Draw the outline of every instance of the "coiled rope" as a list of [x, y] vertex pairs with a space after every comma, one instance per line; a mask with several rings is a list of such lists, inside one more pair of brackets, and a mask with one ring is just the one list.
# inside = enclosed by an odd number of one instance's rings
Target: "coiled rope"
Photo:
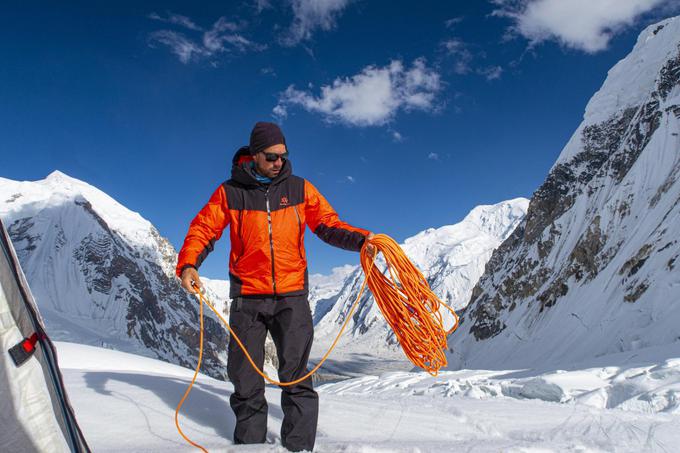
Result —
[[[335, 347], [353, 315], [367, 284], [379, 308], [390, 326], [393, 330], [406, 355], [413, 364], [436, 376], [440, 368], [447, 364], [444, 351], [447, 345], [447, 338], [458, 326], [459, 320], [454, 310], [444, 303], [432, 292], [426, 279], [407, 257], [399, 245], [387, 235], [378, 234], [365, 241], [360, 254], [360, 262], [366, 277], [354, 302], [338, 334], [329, 349], [316, 366], [304, 376], [289, 382], [281, 382], [271, 379], [256, 365], [241, 341], [231, 328], [228, 322], [204, 296], [198, 287], [194, 284], [195, 292], [200, 301], [200, 334], [198, 363], [191, 383], [186, 390], [175, 411], [175, 424], [180, 435], [191, 445], [207, 453], [205, 448], [189, 439], [180, 428], [178, 415], [195, 382], [201, 365], [203, 345], [203, 304], [205, 303], [227, 327], [231, 335], [242, 350], [253, 368], [269, 383], [280, 386], [290, 386], [306, 380], [320, 368]], [[447, 308], [454, 317], [454, 324], [449, 330], [445, 330], [443, 318], [440, 312], [441, 307]], [[383, 254], [387, 268], [385, 274], [374, 265], [378, 252]], [[368, 249], [369, 244], [375, 245], [377, 252], [372, 254]]]

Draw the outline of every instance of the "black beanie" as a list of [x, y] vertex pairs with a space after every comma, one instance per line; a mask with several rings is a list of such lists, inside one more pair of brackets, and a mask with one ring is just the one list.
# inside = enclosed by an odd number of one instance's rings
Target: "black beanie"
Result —
[[271, 146], [279, 144], [286, 144], [284, 135], [278, 125], [268, 122], [257, 122], [253, 128], [250, 137], [249, 147], [251, 155], [254, 155], [261, 151]]

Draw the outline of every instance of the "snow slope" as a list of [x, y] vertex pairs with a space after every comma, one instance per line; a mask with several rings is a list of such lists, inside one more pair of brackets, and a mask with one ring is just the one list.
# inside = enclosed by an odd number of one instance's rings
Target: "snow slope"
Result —
[[450, 339], [450, 368], [486, 368], [497, 369], [554, 366], [563, 367], [587, 359], [663, 345], [671, 358], [680, 356], [680, 276], [678, 269], [680, 226], [680, 17], [674, 17], [644, 29], [631, 53], [611, 70], [602, 87], [589, 103], [581, 124], [560, 155], [543, 185], [533, 194], [525, 220], [494, 253], [474, 292], [460, 328]]
[[[635, 363], [630, 356], [621, 355], [608, 361], [617, 365], [533, 374], [526, 371], [470, 371], [446, 372], [434, 378], [425, 373], [392, 373], [349, 380], [319, 387], [320, 415], [315, 451], [348, 453], [473, 451], [478, 452], [610, 451], [625, 452], [651, 451], [672, 452], [680, 443], [680, 411], [678, 407], [680, 388], [680, 359], [667, 360], [657, 365]], [[88, 346], [58, 342], [59, 357], [69, 396], [80, 424], [93, 451], [178, 452], [191, 450], [175, 430], [174, 411], [193, 374], [191, 370], [144, 357]], [[234, 419], [228, 403], [232, 385], [200, 374], [198, 380], [180, 415], [180, 424], [188, 436], [212, 451], [284, 452], [278, 433], [281, 425], [280, 389], [268, 386], [266, 393], [270, 408], [268, 440], [267, 444], [235, 447], [232, 443]], [[666, 353], [650, 351], [647, 356], [662, 355]]]

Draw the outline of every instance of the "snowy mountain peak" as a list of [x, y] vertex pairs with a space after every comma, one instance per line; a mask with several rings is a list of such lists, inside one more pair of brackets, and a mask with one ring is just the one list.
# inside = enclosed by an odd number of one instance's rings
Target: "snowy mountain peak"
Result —
[[494, 237], [506, 237], [511, 232], [506, 229], [514, 225], [525, 216], [529, 204], [529, 200], [525, 198], [516, 198], [491, 205], [480, 205], [476, 207], [464, 218], [463, 222], [470, 223], [476, 225], [479, 229]]
[[33, 181], [14, 181], [0, 177], [0, 216], [15, 217], [20, 211], [25, 216], [33, 216], [46, 209], [58, 209], [66, 204], [75, 204], [84, 208], [91, 215], [99, 219], [110, 229], [120, 234], [130, 241], [143, 246], [148, 243], [149, 234], [157, 234], [150, 222], [145, 219], [138, 213], [130, 210], [101, 190], [85, 182], [70, 176], [56, 169], [43, 180]]
[[57, 183], [67, 183], [75, 185], [76, 184], [85, 184], [83, 182], [64, 173], [59, 170], [55, 170], [47, 176], [44, 181], [52, 183], [52, 184]]
[[404, 247], [409, 253], [409, 257], [420, 265], [427, 266], [428, 256], [435, 254], [440, 255], [444, 252], [442, 248], [449, 248], [456, 245], [481, 236], [487, 236], [489, 240], [495, 243], [504, 239], [524, 216], [530, 201], [524, 198], [517, 198], [492, 205], [480, 205], [472, 209], [462, 221], [453, 225], [448, 225], [437, 228], [430, 228], [404, 240]]
[[607, 77], [601, 88], [596, 92], [587, 105], [582, 124], [563, 150], [555, 165], [567, 162], [578, 154], [586, 144], [582, 139], [583, 132], [589, 127], [609, 120], [613, 117], [625, 117], [627, 111], [649, 101], [656, 86], [663, 92], [668, 84], [660, 79], [672, 72], [673, 60], [677, 59], [680, 43], [678, 39], [680, 35], [680, 15], [649, 26], [639, 35], [636, 45], [630, 53], [609, 70]]
[[595, 94], [587, 105], [584, 120], [588, 123], [600, 122], [615, 113], [644, 102], [649, 94], [649, 89], [658, 80], [660, 72], [664, 64], [674, 55], [678, 53], [678, 36], [680, 36], [680, 15], [647, 27], [639, 36], [636, 44], [632, 51], [609, 71], [605, 82], [599, 91]]

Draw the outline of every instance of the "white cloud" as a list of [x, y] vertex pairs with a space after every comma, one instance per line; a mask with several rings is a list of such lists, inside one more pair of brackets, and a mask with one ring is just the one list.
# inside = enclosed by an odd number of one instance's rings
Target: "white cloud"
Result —
[[346, 180], [350, 182], [351, 183], [355, 183], [355, 178], [352, 176], [348, 176], [350, 175], [346, 176]]
[[217, 52], [223, 50], [225, 42], [229, 42], [234, 36], [238, 36], [235, 32], [239, 29], [238, 25], [232, 22], [228, 21], [224, 17], [220, 17], [215, 23], [212, 28], [203, 34], [203, 46], [211, 52]]
[[446, 50], [447, 54], [455, 58], [454, 68], [454, 72], [461, 75], [468, 74], [471, 70], [471, 63], [473, 56], [468, 47], [463, 41], [457, 38], [451, 38], [441, 43], [442, 47]]
[[275, 106], [272, 112], [273, 117], [279, 121], [281, 121], [287, 118], [287, 110], [285, 106], [283, 105], [279, 105]]
[[332, 30], [336, 25], [336, 20], [351, 1], [352, 0], [290, 0], [291, 6], [293, 10], [294, 19], [287, 35], [283, 37], [282, 44], [290, 46], [296, 45], [302, 41], [310, 39], [313, 33], [317, 28], [326, 31]]
[[183, 34], [168, 30], [160, 30], [150, 34], [150, 45], [155, 42], [163, 44], [169, 47], [172, 53], [176, 55], [182, 63], [187, 63], [192, 60], [192, 58], [205, 55], [205, 51], [201, 46], [186, 38]]
[[393, 141], [398, 142], [402, 142], [403, 140], [403, 136], [397, 131], [392, 131], [392, 135]]
[[192, 30], [200, 31], [203, 29], [194, 23], [191, 19], [185, 16], [177, 14], [168, 13], [167, 17], [163, 17], [153, 11], [148, 17], [153, 20], [179, 25]]
[[265, 67], [260, 70], [260, 74], [275, 77], [277, 76], [276, 71], [271, 67]]
[[287, 106], [297, 105], [308, 111], [321, 113], [328, 122], [339, 122], [355, 126], [379, 126], [390, 122], [399, 110], [414, 110], [433, 111], [437, 108], [435, 95], [442, 89], [441, 77], [435, 70], [428, 68], [424, 59], [416, 59], [408, 70], [401, 61], [395, 60], [385, 67], [367, 66], [360, 73], [348, 78], [338, 78], [330, 85], [322, 86], [318, 97], [306, 91], [297, 90], [292, 84], [281, 94], [279, 102], [274, 111], [286, 111]]
[[503, 72], [503, 68], [499, 66], [492, 66], [479, 70], [479, 74], [483, 75], [488, 81], [496, 80], [500, 78]]
[[428, 154], [428, 159], [433, 160], [439, 160], [439, 154], [432, 152]]
[[270, 0], [255, 0], [255, 7], [258, 13], [260, 13], [264, 10], [273, 8], [273, 7]]
[[470, 46], [458, 38], [454, 37], [441, 42], [441, 46], [450, 57], [454, 59], [453, 66], [453, 70], [456, 74], [463, 75], [472, 73], [482, 75], [488, 80], [495, 80], [501, 77], [503, 70], [501, 66], [494, 66], [482, 68], [475, 68], [477, 60], [486, 58], [485, 52], [478, 52], [474, 53], [470, 50]]
[[649, 11], [661, 4], [664, 0], [491, 0], [499, 7], [493, 15], [511, 18], [514, 22], [510, 33], [520, 35], [529, 40], [532, 46], [548, 40], [555, 40], [566, 47], [593, 53], [606, 49], [612, 36], [625, 27], [634, 23], [640, 15]]
[[445, 26], [448, 28], [452, 28], [463, 21], [463, 17], [455, 17], [445, 21]]
[[187, 17], [174, 14], [170, 14], [166, 19], [153, 12], [148, 17], [154, 20], [175, 24], [191, 30], [200, 32], [200, 39], [192, 39], [182, 33], [171, 30], [159, 30], [149, 34], [149, 44], [152, 48], [157, 43], [168, 46], [171, 52], [178, 56], [181, 62], [186, 64], [193, 60], [197, 60], [203, 57], [209, 57], [219, 53], [229, 52], [235, 50], [241, 52], [266, 50], [266, 45], [262, 45], [249, 40], [239, 33], [243, 25], [228, 21], [225, 17], [220, 17], [209, 30], [202, 29]]

